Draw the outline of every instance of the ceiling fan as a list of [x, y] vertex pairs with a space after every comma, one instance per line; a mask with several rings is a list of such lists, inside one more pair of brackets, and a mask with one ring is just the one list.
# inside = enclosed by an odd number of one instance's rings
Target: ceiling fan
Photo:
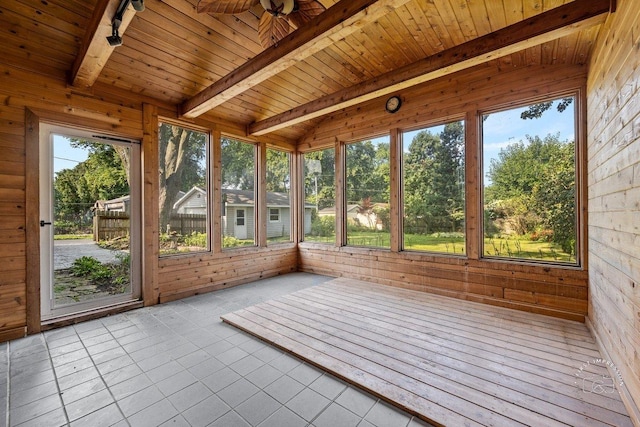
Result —
[[258, 34], [261, 45], [266, 48], [276, 44], [289, 34], [292, 25], [299, 28], [321, 13], [325, 11], [325, 7], [316, 0], [199, 0], [197, 8], [199, 13], [222, 14], [238, 14], [249, 10], [256, 5], [260, 4], [264, 10], [260, 19]]

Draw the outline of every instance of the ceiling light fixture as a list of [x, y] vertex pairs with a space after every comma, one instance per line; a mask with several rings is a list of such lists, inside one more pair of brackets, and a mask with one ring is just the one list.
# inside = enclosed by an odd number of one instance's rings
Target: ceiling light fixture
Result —
[[145, 7], [144, 4], [144, 0], [121, 0], [115, 15], [112, 21], [112, 35], [107, 37], [106, 37], [108, 42], [110, 46], [115, 47], [122, 45], [122, 39], [119, 33], [119, 29], [121, 24], [122, 24], [123, 16], [130, 3], [136, 12], [144, 11]]

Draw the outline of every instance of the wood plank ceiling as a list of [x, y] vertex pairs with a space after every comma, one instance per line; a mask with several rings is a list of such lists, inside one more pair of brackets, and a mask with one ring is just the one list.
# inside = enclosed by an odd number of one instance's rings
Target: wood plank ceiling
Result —
[[[247, 125], [272, 117], [299, 106], [358, 84], [570, 2], [565, 0], [411, 0], [382, 17], [216, 107], [202, 116]], [[115, 48], [91, 89], [95, 94], [108, 93], [113, 87], [178, 107], [183, 103], [264, 51], [258, 42], [256, 9], [236, 16], [212, 16], [195, 12], [198, 0], [145, 0], [146, 11], [136, 13], [123, 36], [123, 45]], [[3, 50], [4, 61], [30, 71], [67, 80], [93, 14], [103, 0], [13, 0], [2, 2], [0, 9], [0, 40]], [[600, 26], [595, 25], [572, 34], [495, 60], [496, 67], [511, 67], [532, 64], [585, 64]], [[279, 138], [297, 141], [320, 121], [321, 116], [274, 132]], [[328, 9], [339, 0], [319, 0]]]

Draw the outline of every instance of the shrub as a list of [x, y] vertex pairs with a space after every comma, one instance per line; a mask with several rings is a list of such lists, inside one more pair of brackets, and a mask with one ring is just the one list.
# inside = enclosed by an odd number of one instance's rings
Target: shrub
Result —
[[183, 240], [185, 245], [190, 246], [194, 246], [206, 248], [207, 244], [207, 233], [192, 232], [190, 235], [184, 236]]
[[315, 236], [326, 237], [333, 236], [335, 232], [335, 217], [331, 216], [325, 216], [323, 217], [317, 217], [312, 221], [311, 228], [311, 235]]
[[237, 247], [241, 245], [241, 240], [238, 239], [233, 236], [224, 236], [223, 239], [223, 247], [226, 248], [233, 247]]
[[71, 267], [72, 275], [79, 276], [89, 276], [94, 271], [102, 266], [102, 263], [97, 259], [93, 257], [88, 256], [85, 256], [75, 259]]

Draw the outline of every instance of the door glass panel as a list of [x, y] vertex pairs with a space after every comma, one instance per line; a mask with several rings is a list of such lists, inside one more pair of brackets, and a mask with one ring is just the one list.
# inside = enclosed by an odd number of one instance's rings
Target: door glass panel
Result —
[[44, 318], [67, 314], [134, 298], [134, 288], [132, 284], [131, 244], [132, 240], [132, 215], [136, 214], [137, 208], [132, 209], [131, 196], [131, 179], [132, 149], [130, 144], [105, 143], [89, 138], [52, 134], [41, 154], [46, 154], [41, 172], [41, 236], [43, 303], [42, 310]]

